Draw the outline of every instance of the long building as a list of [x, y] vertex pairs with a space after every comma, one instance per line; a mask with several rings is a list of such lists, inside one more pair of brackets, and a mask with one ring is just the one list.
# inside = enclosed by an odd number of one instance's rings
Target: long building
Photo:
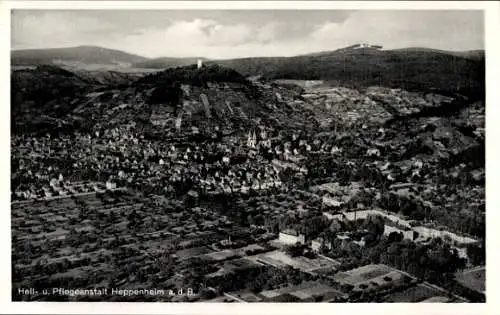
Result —
[[448, 239], [452, 241], [456, 246], [461, 247], [479, 243], [479, 241], [470, 237], [458, 235], [452, 232], [447, 231], [426, 226], [414, 226], [408, 221], [401, 218], [396, 215], [377, 209], [373, 209], [369, 210], [364, 210], [332, 214], [325, 212], [322, 214], [331, 220], [335, 219], [343, 221], [344, 220], [352, 221], [360, 219], [365, 219], [371, 215], [376, 215], [381, 216], [401, 227], [401, 228], [396, 227], [386, 224], [384, 234], [388, 235], [392, 232], [402, 232], [405, 239], [414, 239], [414, 232], [418, 232], [418, 240], [425, 240], [429, 238], [441, 238], [445, 240]]
[[442, 238], [444, 239], [449, 238], [458, 245], [464, 245], [475, 244], [479, 242], [478, 240], [469, 237], [457, 235], [457, 234], [444, 230], [440, 230], [423, 226], [413, 227], [414, 231], [418, 232], [421, 238]]

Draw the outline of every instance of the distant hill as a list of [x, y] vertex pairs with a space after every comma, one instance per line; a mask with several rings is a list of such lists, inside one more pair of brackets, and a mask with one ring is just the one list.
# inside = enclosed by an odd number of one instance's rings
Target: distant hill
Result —
[[[283, 79], [306, 80], [322, 80], [347, 87], [360, 88], [376, 85], [414, 90], [436, 90], [442, 93], [484, 94], [485, 53], [480, 50], [455, 52], [416, 47], [392, 50], [383, 50], [381, 46], [359, 47], [359, 44], [332, 51], [327, 51], [292, 57], [262, 57], [221, 60], [209, 60], [205, 58], [161, 58], [151, 59], [126, 53], [121, 51], [89, 46], [82, 46], [72, 48], [12, 51], [12, 66], [48, 64], [65, 65], [72, 63], [71, 69], [121, 71], [112, 67], [85, 67], [85, 65], [115, 65], [119, 68], [132, 70], [140, 68], [154, 70], [161, 70], [194, 65], [198, 59], [204, 60], [204, 64], [216, 64], [232, 69], [246, 77], [257, 77], [267, 80]], [[119, 75], [113, 75], [112, 80], [119, 79]]]
[[358, 44], [354, 44], [356, 45], [353, 45], [337, 49], [333, 51], [323, 51], [305, 54], [299, 56], [317, 56], [328, 55], [334, 53], [339, 53], [343, 52], [343, 53], [356, 50], [370, 51], [371, 50], [379, 50], [383, 48], [383, 46], [377, 45]]
[[354, 49], [325, 52], [320, 54], [291, 57], [246, 58], [227, 60], [218, 60], [214, 62], [236, 70], [246, 76], [260, 76], [264, 79], [326, 80], [348, 87], [361, 88], [374, 85], [403, 88], [409, 90], [437, 90], [441, 92], [471, 94], [484, 93], [484, 75], [485, 67], [484, 58], [479, 52], [457, 53], [423, 49], [389, 50], [380, 50], [379, 49]]
[[24, 65], [58, 64], [71, 63], [96, 64], [111, 64], [118, 65], [123, 64], [128, 65], [140, 62], [146, 61], [147, 58], [117, 50], [110, 49], [92, 46], [78, 46], [80, 47], [44, 49], [22, 50], [15, 50], [11, 52], [11, 63], [13, 66]]
[[162, 69], [178, 67], [191, 65], [196, 64], [198, 60], [207, 61], [207, 58], [200, 57], [180, 58], [163, 57], [161, 58], [155, 58], [140, 62], [134, 64], [133, 67], [137, 68], [154, 69]]
[[65, 117], [76, 105], [74, 101], [96, 88], [94, 80], [87, 78], [53, 65], [43, 65], [32, 69], [15, 70], [11, 72], [11, 127], [12, 132], [25, 131], [41, 130], [45, 128], [54, 128], [63, 122], [57, 119]]
[[466, 58], [477, 60], [480, 60], [485, 58], [485, 51], [483, 50], [472, 50], [468, 51], [460, 52], [455, 52], [453, 53], [457, 56], [460, 56]]
[[18, 105], [22, 104], [28, 101], [33, 102], [34, 105], [42, 105], [49, 101], [66, 97], [70, 97], [74, 98], [76, 92], [95, 85], [94, 80], [79, 75], [56, 66], [48, 65], [43, 65], [33, 69], [18, 70], [11, 73], [12, 110], [19, 109]]
[[147, 75], [139, 79], [135, 83], [135, 85], [146, 85], [150, 84], [159, 85], [169, 85], [178, 83], [180, 84], [201, 85], [205, 85], [209, 82], [230, 82], [248, 84], [246, 78], [236, 71], [230, 68], [218, 65], [219, 64], [210, 64], [198, 69], [196, 65], [192, 65], [183, 67], [170, 68], [163, 71]]
[[451, 55], [468, 59], [476, 60], [480, 60], [485, 58], [485, 50], [479, 50], [457, 51], [450, 51], [434, 49], [429, 48], [417, 47], [409, 47], [411, 48], [397, 49], [392, 51], [404, 53], [404, 52], [411, 53], [416, 52], [439, 53], [444, 54]]
[[43, 134], [47, 132], [73, 132], [77, 130], [91, 130], [96, 123], [110, 127], [133, 121], [146, 129], [151, 128], [150, 116], [162, 116], [165, 111], [172, 122], [168, 126], [173, 127], [173, 117], [182, 112], [188, 114], [183, 119], [183, 124], [191, 124], [202, 130], [210, 130], [209, 125], [221, 125], [227, 134], [254, 124], [253, 118], [258, 117], [268, 119], [273, 97], [264, 97], [255, 86], [242, 75], [231, 69], [217, 65], [208, 65], [198, 69], [196, 65], [174, 68], [143, 76], [139, 73], [125, 73], [109, 71], [94, 72], [81, 70], [77, 71], [70, 71], [54, 65], [42, 65], [36, 67], [11, 71], [11, 131], [15, 133], [34, 132]]
[[76, 69], [72, 70], [72, 72], [81, 77], [95, 84], [102, 85], [114, 86], [121, 85], [127, 85], [141, 77], [146, 74], [139, 72], [130, 72], [108, 71], [88, 71]]

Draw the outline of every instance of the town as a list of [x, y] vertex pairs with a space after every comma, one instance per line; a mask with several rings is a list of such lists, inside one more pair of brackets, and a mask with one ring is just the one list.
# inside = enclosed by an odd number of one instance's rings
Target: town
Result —
[[[13, 299], [21, 301], [51, 301], [300, 302], [474, 302], [485, 301], [485, 230], [484, 162], [470, 157], [484, 148], [484, 104], [478, 103], [445, 117], [439, 112], [464, 100], [448, 96], [377, 87], [361, 90], [345, 87], [330, 86], [320, 81], [277, 80], [272, 82], [235, 83], [218, 81], [202, 86], [183, 83], [175, 87], [181, 92], [180, 108], [150, 103], [150, 113], [136, 114], [146, 108], [147, 98], [162, 98], [150, 92], [116, 90], [87, 94], [82, 104], [95, 103], [95, 107], [77, 107], [73, 113], [93, 122], [90, 127], [66, 132], [12, 134], [12, 221]], [[60, 295], [20, 294], [19, 288], [81, 288], [139, 290], [192, 289], [193, 295]], [[253, 111], [245, 87], [261, 97], [262, 115]]]

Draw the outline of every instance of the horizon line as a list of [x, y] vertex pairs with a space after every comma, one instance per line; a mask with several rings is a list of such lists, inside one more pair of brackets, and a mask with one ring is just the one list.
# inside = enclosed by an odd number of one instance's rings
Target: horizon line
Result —
[[[259, 58], [289, 58], [312, 55], [312, 54], [316, 54], [332, 52], [352, 47], [366, 42], [358, 42], [358, 43], [346, 46], [329, 50], [312, 51], [307, 53], [288, 56], [277, 55], [271, 56], [261, 55], [232, 57], [226, 58], [212, 58], [201, 56], [166, 56], [166, 55], [155, 57], [148, 57], [129, 51], [101, 46], [93, 45], [82, 45], [58, 47], [32, 48], [10, 49], [12, 58], [12, 52], [29, 51], [41, 51], [46, 50], [69, 49], [84, 48], [82, 47], [92, 48], [96, 48], [116, 51], [136, 56], [150, 60], [165, 58], [187, 59], [190, 58], [204, 58], [208, 60], [229, 60], [236, 59]], [[485, 52], [484, 48], [469, 49], [463, 50], [441, 49], [422, 46], [412, 46], [397, 48], [392, 48], [386, 49], [381, 44], [382, 48], [376, 50], [385, 51], [392, 51], [410, 49], [422, 49], [431, 50], [439, 52], [451, 52], [455, 53], [480, 51]], [[378, 46], [376, 43], [371, 46]]]

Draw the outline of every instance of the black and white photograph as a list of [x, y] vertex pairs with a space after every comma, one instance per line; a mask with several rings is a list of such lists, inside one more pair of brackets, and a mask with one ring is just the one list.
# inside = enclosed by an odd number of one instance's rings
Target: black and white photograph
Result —
[[272, 303], [486, 303], [486, 233], [485, 160], [486, 65], [485, 10], [475, 9], [309, 9], [233, 9], [229, 8], [180, 9], [18, 8], [10, 9], [10, 274], [3, 280], [9, 283], [11, 302], [101, 302]]

